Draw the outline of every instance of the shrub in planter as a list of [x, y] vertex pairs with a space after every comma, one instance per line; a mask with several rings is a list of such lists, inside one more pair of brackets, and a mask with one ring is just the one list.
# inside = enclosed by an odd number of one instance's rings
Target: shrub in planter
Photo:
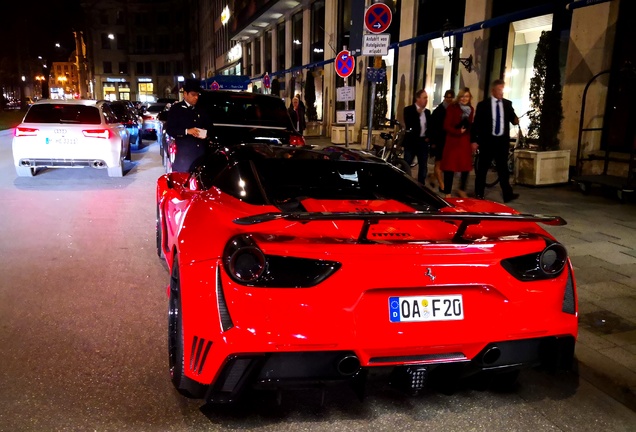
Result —
[[559, 64], [559, 41], [556, 33], [549, 31], [544, 31], [541, 35], [537, 48], [534, 60], [534, 75], [530, 81], [530, 102], [534, 111], [529, 114], [530, 122], [528, 133], [528, 141], [536, 144], [540, 151], [560, 149], [558, 136], [563, 119], [562, 98], [562, 91]]

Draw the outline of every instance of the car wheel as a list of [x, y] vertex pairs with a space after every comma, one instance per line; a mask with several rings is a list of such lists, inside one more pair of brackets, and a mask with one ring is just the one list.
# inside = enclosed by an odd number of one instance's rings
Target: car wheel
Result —
[[129, 145], [127, 147], [126, 155], [124, 159], [126, 161], [131, 161], [131, 146], [129, 142]]
[[179, 393], [187, 397], [194, 398], [200, 398], [204, 397], [207, 386], [201, 385], [186, 377], [184, 371], [184, 344], [182, 314], [180, 292], [180, 284], [178, 260], [175, 258], [170, 280], [169, 308], [168, 325], [168, 341], [169, 369], [171, 380], [174, 386]]
[[19, 177], [32, 177], [34, 176], [36, 172], [36, 168], [30, 167], [17, 166], [16, 168], [16, 172]]

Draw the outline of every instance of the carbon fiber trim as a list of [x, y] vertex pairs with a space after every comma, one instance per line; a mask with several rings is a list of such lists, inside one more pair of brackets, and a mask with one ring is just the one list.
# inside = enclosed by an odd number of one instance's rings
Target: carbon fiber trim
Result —
[[462, 352], [457, 352], [455, 353], [427, 354], [427, 355], [399, 356], [375, 357], [370, 358], [369, 364], [392, 363], [436, 363], [457, 362], [468, 361], [468, 358]]
[[567, 269], [568, 275], [566, 284], [564, 296], [562, 306], [562, 311], [566, 313], [572, 314], [576, 314], [576, 305], [574, 291], [574, 286], [572, 273], [568, 265]]

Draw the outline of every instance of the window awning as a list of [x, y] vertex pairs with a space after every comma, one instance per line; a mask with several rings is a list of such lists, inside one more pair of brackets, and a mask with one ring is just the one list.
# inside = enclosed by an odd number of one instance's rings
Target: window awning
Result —
[[249, 84], [251, 80], [248, 76], [242, 75], [216, 75], [203, 80], [203, 84], [206, 89], [210, 89], [214, 81], [218, 84], [218, 89], [223, 90], [247, 90]]

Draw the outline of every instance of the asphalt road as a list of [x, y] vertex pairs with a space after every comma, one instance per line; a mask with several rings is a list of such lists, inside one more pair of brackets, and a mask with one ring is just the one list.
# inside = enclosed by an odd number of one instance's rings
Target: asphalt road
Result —
[[17, 178], [12, 165], [10, 137], [0, 135], [0, 269], [0, 431], [206, 431], [210, 430], [309, 431], [459, 431], [632, 431], [636, 426], [636, 414], [575, 374], [550, 376], [532, 370], [522, 375], [518, 388], [506, 394], [465, 385], [451, 394], [431, 390], [412, 398], [387, 386], [385, 373], [371, 373], [366, 399], [361, 403], [348, 387], [328, 388], [323, 405], [318, 390], [290, 391], [282, 394], [282, 404], [277, 406], [275, 394], [254, 394], [239, 408], [211, 408], [178, 395], [171, 386], [167, 370], [167, 270], [155, 255], [155, 179], [163, 173], [156, 143], [152, 143], [135, 154], [124, 178], [108, 178], [105, 169], [45, 170], [33, 178]]

